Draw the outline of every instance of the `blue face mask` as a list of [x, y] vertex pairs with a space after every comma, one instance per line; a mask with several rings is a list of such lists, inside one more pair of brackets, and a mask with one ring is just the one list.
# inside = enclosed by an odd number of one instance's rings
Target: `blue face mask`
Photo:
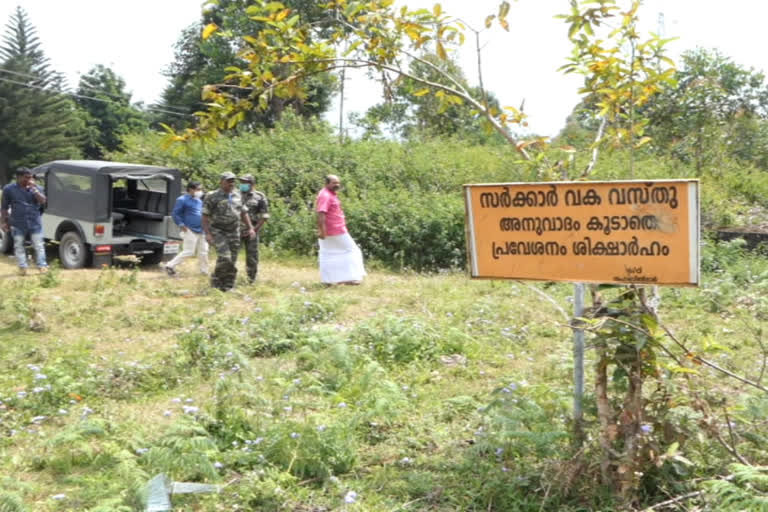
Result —
[[249, 192], [251, 187], [251, 185], [247, 184], [240, 184], [239, 187], [240, 191], [245, 192]]

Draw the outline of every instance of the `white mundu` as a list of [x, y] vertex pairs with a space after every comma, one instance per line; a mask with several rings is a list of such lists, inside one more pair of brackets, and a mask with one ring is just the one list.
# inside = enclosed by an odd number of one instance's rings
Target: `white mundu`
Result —
[[363, 262], [362, 252], [348, 233], [334, 236], [327, 236], [323, 239], [319, 239], [319, 262], [321, 281], [329, 284], [361, 281], [366, 274]]

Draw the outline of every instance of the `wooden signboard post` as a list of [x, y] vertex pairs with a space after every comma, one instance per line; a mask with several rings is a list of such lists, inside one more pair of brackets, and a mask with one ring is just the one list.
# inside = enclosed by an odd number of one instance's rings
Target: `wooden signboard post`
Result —
[[597, 283], [695, 286], [699, 284], [699, 197], [697, 180], [657, 180], [651, 181], [578, 182], [521, 183], [465, 185], [467, 240], [471, 274], [474, 278], [562, 281]]
[[[593, 283], [695, 286], [699, 285], [699, 184], [697, 180], [657, 180], [649, 181], [515, 183], [464, 185], [468, 252], [472, 278], [560, 281], [574, 281], [574, 316], [579, 319], [583, 314], [584, 282]], [[578, 438], [581, 434], [582, 402], [584, 379], [584, 332], [574, 324], [574, 425]]]

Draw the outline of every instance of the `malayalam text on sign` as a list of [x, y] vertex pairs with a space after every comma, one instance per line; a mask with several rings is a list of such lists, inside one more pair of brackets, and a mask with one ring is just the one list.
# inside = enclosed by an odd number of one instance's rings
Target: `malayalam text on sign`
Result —
[[468, 249], [472, 277], [626, 284], [672, 285], [699, 285], [699, 200], [697, 180], [656, 180], [649, 181], [516, 183], [465, 185]]

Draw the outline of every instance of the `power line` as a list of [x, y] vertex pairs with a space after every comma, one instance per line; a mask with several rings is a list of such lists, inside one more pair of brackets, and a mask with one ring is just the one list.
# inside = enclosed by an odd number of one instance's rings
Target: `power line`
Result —
[[[33, 79], [34, 81], [43, 80], [40, 76], [26, 73], [23, 73], [6, 69], [0, 68], [0, 73], [7, 73], [25, 78]], [[117, 95], [108, 92], [102, 89], [86, 86], [81, 84], [77, 87], [84, 89], [103, 94], [116, 99], [125, 99]], [[191, 110], [187, 107], [184, 107], [172, 105], [163, 105], [164, 107], [183, 110], [187, 112], [185, 115], [192, 115], [187, 113]], [[62, 91], [63, 93], [70, 94], [76, 94], [66, 91]], [[61, 73], [56, 72], [57, 75], [61, 75]]]
[[[67, 95], [78, 98], [91, 100], [106, 103], [119, 104], [115, 101], [102, 98], [98, 98], [60, 90], [54, 90], [41, 86], [9, 79], [8, 78], [0, 77], [0, 82], [4, 82], [13, 84], [28, 88], [32, 88], [53, 94], [58, 94]], [[150, 112], [155, 112], [178, 116], [181, 117], [194, 117], [192, 114], [184, 114], [177, 112], [162, 109], [154, 107], [147, 107], [146, 110]]]

